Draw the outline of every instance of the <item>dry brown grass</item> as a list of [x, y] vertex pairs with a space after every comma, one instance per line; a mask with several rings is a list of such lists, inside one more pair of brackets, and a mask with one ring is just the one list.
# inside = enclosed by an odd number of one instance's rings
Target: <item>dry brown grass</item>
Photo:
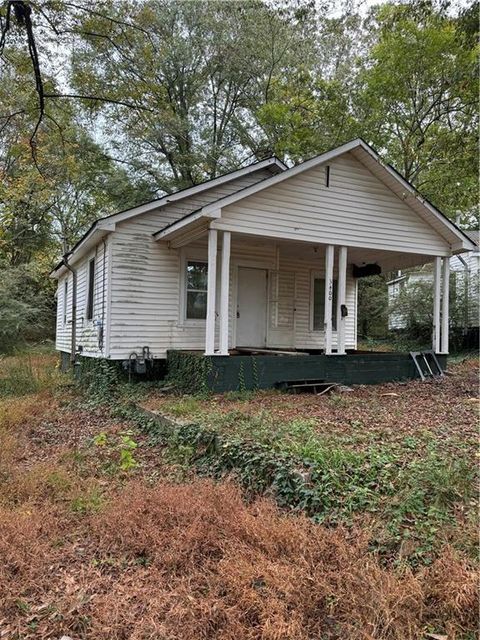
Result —
[[68, 635], [77, 640], [344, 640], [415, 640], [423, 638], [425, 630], [448, 634], [448, 640], [475, 637], [478, 570], [447, 546], [432, 566], [416, 571], [382, 566], [369, 549], [368, 529], [326, 529], [299, 515], [285, 516], [266, 500], [246, 505], [235, 486], [197, 480], [189, 484], [155, 483], [160, 467], [157, 450], [139, 446], [140, 465], [134, 479], [108, 475], [104, 468], [109, 453], [90, 444], [92, 435], [105, 431], [112, 435], [126, 428], [109, 418], [75, 407], [45, 390], [38, 394], [0, 401], [0, 637], [10, 640], [45, 639]]
[[284, 517], [267, 500], [245, 506], [236, 487], [200, 481], [187, 485], [160, 484], [148, 489], [143, 482], [133, 481], [102, 512], [78, 519], [55, 507], [0, 512], [0, 590], [4, 597], [0, 612], [10, 636], [44, 638], [68, 634], [80, 639], [125, 639], [166, 638], [173, 640], [221, 639], [304, 640], [312, 638], [334, 638], [411, 640], [422, 637], [422, 629], [448, 630], [450, 640], [476, 627], [476, 572], [447, 548], [433, 566], [418, 573], [382, 568], [368, 550], [368, 537], [360, 531], [326, 530], [301, 517]]

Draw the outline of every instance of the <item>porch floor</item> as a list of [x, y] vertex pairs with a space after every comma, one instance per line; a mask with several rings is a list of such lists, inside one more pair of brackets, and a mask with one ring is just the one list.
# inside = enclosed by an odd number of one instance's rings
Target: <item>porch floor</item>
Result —
[[[275, 387], [286, 381], [311, 379], [347, 385], [372, 384], [415, 379], [419, 377], [415, 364], [409, 353], [399, 352], [349, 352], [345, 355], [326, 355], [321, 352], [304, 351], [291, 353], [272, 349], [270, 354], [263, 350], [258, 354], [254, 351], [248, 355], [232, 348], [229, 356], [205, 356], [201, 351], [172, 351], [167, 354], [167, 366], [173, 365], [172, 358], [175, 359], [174, 367], [187, 370], [183, 375], [188, 375], [188, 370], [195, 370], [191, 363], [193, 358], [203, 358], [207, 387], [214, 392], [263, 389]], [[447, 356], [436, 356], [444, 370], [447, 362]]]

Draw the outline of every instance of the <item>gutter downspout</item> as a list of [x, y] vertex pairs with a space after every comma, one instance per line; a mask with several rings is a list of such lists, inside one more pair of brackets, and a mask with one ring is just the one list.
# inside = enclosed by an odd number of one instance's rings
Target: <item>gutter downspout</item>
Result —
[[68, 254], [63, 255], [63, 263], [68, 270], [72, 273], [72, 320], [71, 343], [71, 348], [70, 361], [73, 366], [75, 362], [76, 350], [76, 327], [77, 305], [77, 274], [76, 270], [71, 267], [68, 262]]

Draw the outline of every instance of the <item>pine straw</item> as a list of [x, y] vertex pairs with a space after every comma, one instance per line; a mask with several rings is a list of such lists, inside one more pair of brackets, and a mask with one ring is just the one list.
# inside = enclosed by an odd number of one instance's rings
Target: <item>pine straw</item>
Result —
[[372, 639], [410, 640], [421, 638], [425, 628], [449, 632], [449, 640], [476, 626], [476, 571], [447, 548], [433, 566], [415, 574], [407, 569], [397, 571], [381, 567], [369, 550], [366, 532], [321, 528], [301, 516], [284, 517], [266, 499], [246, 506], [235, 486], [198, 481], [188, 485], [161, 484], [149, 489], [138, 481], [127, 484], [119, 496], [101, 512], [81, 519], [51, 503], [0, 512], [0, 626], [9, 638], [57, 638], [64, 634], [87, 639], [249, 640]]

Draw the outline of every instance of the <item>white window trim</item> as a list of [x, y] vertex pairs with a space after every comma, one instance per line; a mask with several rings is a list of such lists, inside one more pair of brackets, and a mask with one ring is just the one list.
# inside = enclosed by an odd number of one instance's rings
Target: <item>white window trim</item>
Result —
[[[310, 314], [309, 312], [310, 325], [309, 323], [310, 332], [316, 334], [325, 334], [324, 329], [314, 329], [314, 279], [320, 279], [325, 280], [325, 273], [322, 271], [311, 271], [310, 280]], [[338, 329], [332, 329], [332, 333], [335, 334]], [[336, 314], [336, 309], [332, 307], [333, 314]], [[337, 282], [337, 279], [334, 275], [334, 282]], [[337, 285], [338, 288], [338, 282]]]
[[208, 257], [205, 251], [186, 249], [181, 250], [180, 269], [180, 285], [179, 310], [178, 327], [191, 327], [196, 326], [205, 327], [206, 323], [206, 319], [187, 319], [186, 315], [187, 305], [187, 277], [186, 279], [187, 263], [190, 261], [195, 261], [202, 262], [208, 265]]
[[[85, 275], [86, 281], [85, 291], [86, 291], [85, 301], [84, 316], [85, 320], [89, 325], [93, 325], [95, 317], [95, 287], [97, 264], [97, 260], [96, 253], [92, 253], [88, 258], [86, 262], [86, 271]], [[94, 261], [93, 274], [93, 282], [92, 305], [92, 318], [88, 318], [88, 304], [90, 293], [90, 281], [89, 277], [90, 269], [90, 265], [92, 260]]]
[[62, 323], [63, 327], [66, 327], [68, 323], [68, 296], [70, 287], [69, 286], [69, 280], [67, 276], [63, 282], [63, 293], [62, 291], [63, 296], [62, 313]]

